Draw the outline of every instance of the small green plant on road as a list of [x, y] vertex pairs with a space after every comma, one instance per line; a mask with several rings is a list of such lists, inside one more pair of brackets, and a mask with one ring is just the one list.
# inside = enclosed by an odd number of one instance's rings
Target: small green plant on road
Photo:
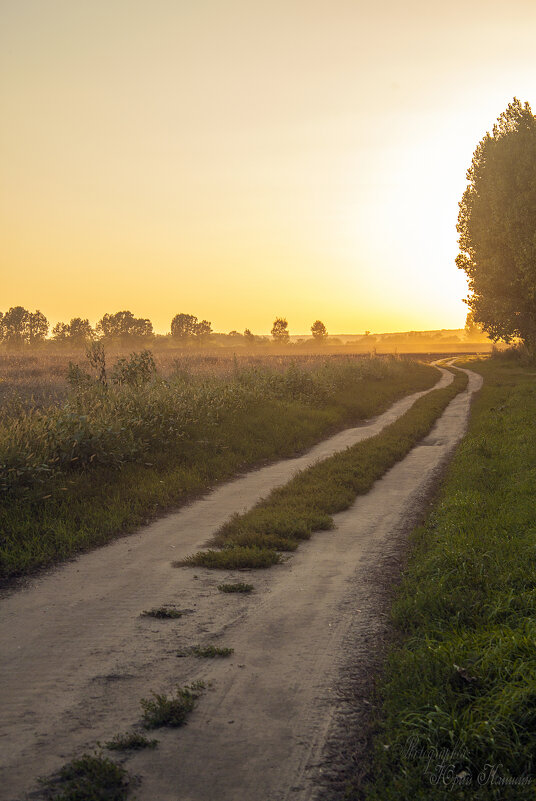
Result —
[[128, 732], [126, 733], [116, 735], [112, 740], [105, 743], [105, 747], [109, 750], [126, 751], [131, 751], [140, 750], [148, 748], [152, 749], [157, 747], [158, 740], [154, 739], [149, 739], [143, 734], [136, 732]]
[[98, 755], [85, 755], [67, 764], [54, 776], [41, 782], [45, 799], [49, 801], [126, 801], [129, 783], [127, 773], [124, 768], [116, 764], [108, 758]]
[[193, 710], [196, 702], [204, 688], [202, 683], [198, 682], [189, 686], [177, 688], [174, 696], [168, 696], [164, 694], [153, 693], [153, 698], [140, 700], [143, 711], [142, 721], [145, 728], [150, 729], [162, 727], [177, 727], [183, 725]]
[[218, 585], [218, 590], [225, 593], [240, 593], [245, 594], [254, 592], [254, 585], [242, 582], [235, 583], [223, 584]]

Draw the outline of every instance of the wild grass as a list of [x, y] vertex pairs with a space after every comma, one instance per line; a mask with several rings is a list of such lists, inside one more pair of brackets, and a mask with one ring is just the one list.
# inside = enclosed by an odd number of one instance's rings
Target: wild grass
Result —
[[153, 697], [149, 699], [141, 699], [140, 703], [143, 710], [142, 721], [145, 728], [150, 729], [165, 727], [178, 727], [184, 725], [188, 717], [192, 712], [204, 686], [200, 681], [190, 686], [177, 688], [174, 696], [152, 693]]
[[167, 607], [159, 607], [150, 610], [146, 610], [142, 612], [142, 616], [146, 616], [158, 619], [176, 619], [182, 617], [182, 612], [178, 610]]
[[301, 541], [309, 539], [314, 531], [329, 530], [333, 525], [332, 515], [349, 507], [357, 495], [366, 493], [385, 472], [408, 453], [411, 448], [430, 431], [435, 421], [455, 395], [467, 386], [467, 375], [456, 371], [452, 384], [443, 389], [435, 390], [421, 398], [400, 418], [378, 434], [301, 472], [283, 487], [275, 489], [270, 495], [245, 514], [233, 516], [216, 534], [213, 544], [221, 550], [205, 550], [192, 555], [175, 565], [180, 566], [202, 566], [211, 568], [246, 567], [268, 567], [281, 561], [282, 557], [278, 552], [295, 550]]
[[41, 782], [44, 795], [48, 801], [125, 801], [128, 793], [128, 778], [125, 769], [109, 759], [99, 755], [85, 755], [67, 764], [54, 776]]
[[254, 585], [242, 582], [235, 583], [223, 584], [218, 585], [218, 590], [225, 593], [237, 593], [246, 594], [254, 592]]
[[[463, 799], [507, 801], [533, 799], [536, 768], [536, 446], [536, 384], [534, 370], [504, 359], [470, 363], [484, 378], [485, 384], [473, 407], [468, 435], [457, 450], [437, 504], [424, 525], [414, 532], [411, 557], [392, 613], [397, 635], [380, 686], [381, 712], [378, 719], [372, 776], [364, 794], [369, 801], [392, 801], [400, 799]], [[363, 787], [348, 796], [362, 799]]]
[[158, 740], [154, 739], [149, 739], [144, 735], [137, 732], [129, 732], [116, 735], [112, 740], [105, 743], [105, 747], [109, 750], [122, 751], [131, 751], [142, 750], [147, 748], [152, 749], [156, 748], [158, 744]]
[[234, 649], [227, 647], [219, 647], [210, 645], [208, 646], [201, 646], [197, 645], [192, 647], [190, 650], [193, 655], [198, 658], [207, 658], [228, 657], [234, 653]]
[[[106, 386], [80, 378], [64, 405], [26, 410], [9, 406], [0, 416], [0, 577], [4, 579], [26, 573], [102, 543], [149, 520], [163, 510], [179, 505], [218, 481], [262, 461], [295, 454], [331, 432], [384, 410], [396, 399], [410, 392], [429, 388], [437, 379], [437, 371], [427, 366], [395, 358], [311, 359], [304, 368], [296, 362], [280, 364], [277, 370], [264, 364], [234, 365], [229, 377], [178, 373], [168, 379], [157, 373], [141, 387], [122, 384]], [[228, 567], [246, 567], [236, 552], [228, 551]]]

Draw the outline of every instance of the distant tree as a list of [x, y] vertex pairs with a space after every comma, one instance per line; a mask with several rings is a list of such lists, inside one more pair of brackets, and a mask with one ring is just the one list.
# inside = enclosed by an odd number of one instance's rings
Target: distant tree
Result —
[[117, 339], [124, 341], [135, 338], [139, 339], [148, 337], [152, 335], [153, 329], [151, 321], [145, 318], [135, 318], [131, 311], [125, 310], [112, 314], [105, 314], [97, 324], [96, 329], [101, 336], [106, 339]]
[[515, 98], [498, 118], [491, 135], [487, 133], [478, 145], [467, 173], [468, 185], [461, 200], [457, 226], [460, 251], [455, 263], [468, 275], [470, 295], [466, 301], [473, 315], [473, 321], [480, 324], [493, 340], [520, 338], [532, 354], [536, 356], [536, 122], [529, 105]]
[[271, 334], [274, 342], [280, 344], [286, 344], [289, 342], [289, 338], [288, 323], [286, 319], [277, 317], [274, 321], [273, 326], [271, 330]]
[[28, 318], [28, 344], [34, 345], [44, 340], [48, 333], [49, 327], [49, 323], [46, 317], [37, 309], [34, 313], [30, 312]]
[[195, 334], [198, 323], [197, 317], [187, 314], [182, 313], [175, 315], [171, 322], [171, 333], [172, 337], [181, 343], [186, 343], [192, 340]]
[[210, 335], [212, 332], [211, 323], [206, 320], [202, 320], [196, 324], [194, 334], [196, 341], [201, 344], [205, 344], [210, 339]]
[[248, 345], [252, 345], [255, 343], [256, 339], [255, 335], [253, 334], [249, 328], [246, 328], [243, 335]]
[[34, 312], [30, 312], [22, 306], [11, 307], [2, 317], [1, 331], [3, 340], [9, 346], [14, 347], [21, 346], [26, 344], [33, 345], [44, 340], [48, 332], [49, 324], [45, 316], [38, 309]]
[[317, 343], [321, 343], [325, 340], [328, 335], [327, 329], [324, 324], [320, 320], [316, 320], [311, 327], [311, 331], [313, 338]]
[[76, 346], [85, 346], [95, 338], [95, 332], [91, 326], [88, 319], [76, 318], [72, 318], [69, 324], [61, 322], [57, 323], [52, 330], [53, 339], [58, 342], [64, 342]]

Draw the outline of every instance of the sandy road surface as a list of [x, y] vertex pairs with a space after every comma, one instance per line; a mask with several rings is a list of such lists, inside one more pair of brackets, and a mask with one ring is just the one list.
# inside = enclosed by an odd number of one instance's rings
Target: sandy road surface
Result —
[[[471, 395], [480, 385], [480, 377], [470, 373], [469, 388], [451, 403], [431, 434], [348, 511], [336, 516], [336, 529], [316, 535], [284, 564], [266, 571], [216, 573], [201, 569], [173, 569], [170, 563], [200, 547], [231, 513], [243, 510], [309, 464], [374, 434], [405, 411], [422, 392], [404, 399], [370, 424], [342, 432], [312, 449], [305, 456], [266, 467], [216, 489], [205, 498], [127, 537], [75, 560], [36, 580], [0, 601], [0, 767], [0, 798], [20, 799], [35, 787], [36, 776], [50, 773], [66, 761], [140, 720], [139, 699], [152, 691], [168, 692], [176, 685], [202, 679], [211, 684], [185, 728], [158, 731], [159, 749], [128, 758], [127, 769], [143, 777], [135, 796], [142, 801], [266, 801], [312, 798], [313, 765], [320, 753], [336, 703], [331, 694], [337, 674], [343, 639], [360, 614], [349, 601], [368, 556], [382, 541], [404, 525], [448, 454], [464, 433]], [[177, 657], [177, 650], [197, 643], [230, 645], [236, 652], [226, 661]], [[249, 580], [257, 587], [254, 596], [223, 595], [216, 590], [222, 579]], [[179, 620], [161, 621], [139, 616], [143, 609], [169, 603], [186, 612]], [[447, 384], [451, 375], [444, 372], [440, 383]]]

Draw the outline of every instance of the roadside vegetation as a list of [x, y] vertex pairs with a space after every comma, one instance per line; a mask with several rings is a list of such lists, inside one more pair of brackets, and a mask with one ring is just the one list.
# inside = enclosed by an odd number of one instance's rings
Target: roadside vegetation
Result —
[[302, 541], [310, 538], [313, 532], [330, 529], [333, 525], [332, 515], [349, 507], [357, 495], [365, 494], [386, 471], [406, 455], [417, 442], [429, 433], [435, 421], [455, 395], [467, 386], [467, 374], [455, 371], [453, 382], [446, 388], [435, 390], [419, 399], [404, 415], [376, 436], [355, 445], [301, 472], [285, 485], [274, 490], [270, 495], [245, 514], [233, 516], [219, 531], [213, 540], [217, 548], [198, 552], [174, 564], [178, 566], [203, 566], [209, 568], [265, 568], [281, 562], [284, 558], [280, 552], [295, 550]]
[[395, 639], [379, 688], [380, 710], [377, 717], [374, 755], [368, 783], [350, 791], [347, 798], [371, 801], [398, 801], [402, 798], [443, 801], [461, 799], [509, 801], [533, 798], [536, 769], [536, 511], [534, 497], [536, 482], [536, 370], [504, 359], [471, 362], [470, 367], [484, 375], [484, 386], [473, 406], [469, 431], [455, 455], [437, 503], [424, 525], [414, 532], [410, 558], [393, 610]]
[[296, 361], [275, 368], [261, 363], [242, 367], [236, 361], [229, 375], [221, 376], [180, 372], [163, 379], [149, 352], [134, 354], [108, 369], [100, 342], [89, 349], [89, 366], [70, 365], [70, 395], [64, 403], [53, 406], [28, 408], [15, 402], [4, 404], [0, 416], [0, 576], [4, 579], [31, 571], [100, 544], [147, 521], [164, 510], [176, 506], [215, 483], [259, 462], [294, 455], [333, 431], [381, 412], [404, 394], [432, 387], [438, 372], [427, 365], [390, 357], [328, 358], [309, 359], [303, 367]]

